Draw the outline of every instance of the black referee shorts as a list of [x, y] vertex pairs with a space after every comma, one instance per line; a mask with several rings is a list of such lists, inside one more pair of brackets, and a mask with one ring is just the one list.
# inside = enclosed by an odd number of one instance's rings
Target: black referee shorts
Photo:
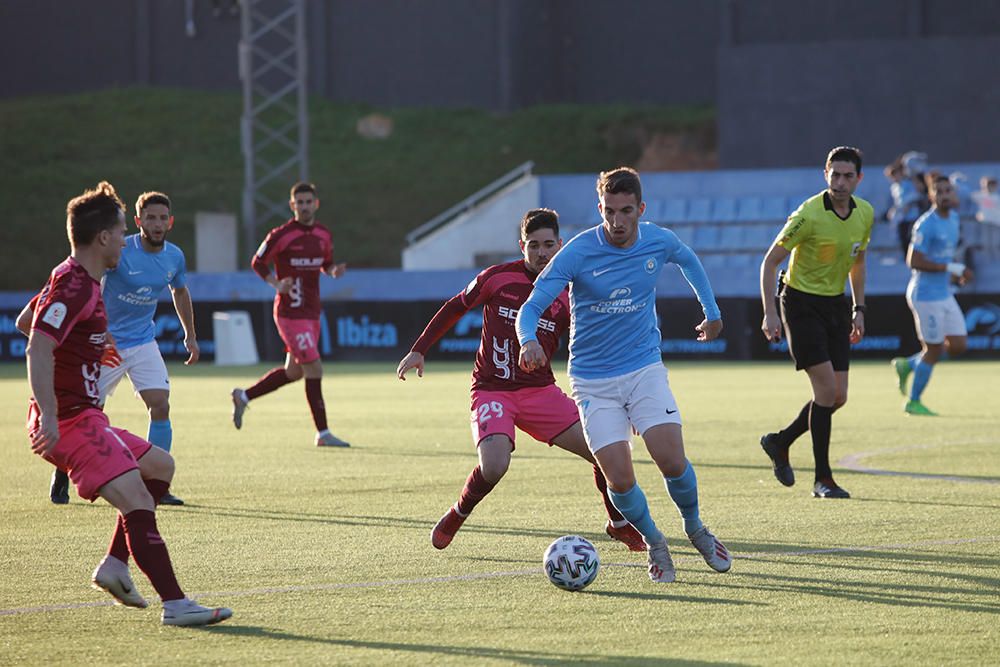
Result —
[[798, 371], [830, 360], [835, 371], [845, 371], [849, 370], [850, 340], [852, 321], [849, 303], [844, 295], [830, 296], [816, 295], [800, 291], [785, 285], [780, 296], [780, 309], [791, 356]]

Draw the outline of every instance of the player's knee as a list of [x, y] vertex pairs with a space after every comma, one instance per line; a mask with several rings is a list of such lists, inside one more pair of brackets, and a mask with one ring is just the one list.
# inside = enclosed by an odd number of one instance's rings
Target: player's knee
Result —
[[146, 479], [158, 479], [170, 482], [174, 474], [175, 468], [175, 463], [173, 457], [167, 452], [154, 445], [147, 453], [138, 460], [141, 476]]
[[290, 366], [286, 366], [285, 369], [286, 375], [290, 381], [297, 381], [303, 377], [303, 371], [301, 366], [297, 365]]
[[162, 401], [148, 406], [148, 412], [151, 421], [164, 421], [169, 419], [169, 403], [166, 399]]
[[951, 356], [955, 356], [963, 354], [967, 349], [967, 340], [964, 338], [957, 338], [953, 339], [949, 339], [947, 347], [948, 351]]
[[834, 401], [832, 406], [832, 410], [835, 411], [844, 406], [847, 402], [847, 392], [839, 392], [835, 394]]

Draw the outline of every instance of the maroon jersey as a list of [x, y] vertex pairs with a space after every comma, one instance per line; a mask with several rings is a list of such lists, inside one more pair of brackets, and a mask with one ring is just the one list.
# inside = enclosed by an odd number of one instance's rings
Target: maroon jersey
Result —
[[51, 337], [56, 343], [54, 354], [54, 386], [58, 407], [58, 421], [77, 415], [85, 409], [99, 408], [98, 380], [100, 372], [100, 362], [107, 335], [107, 319], [99, 282], [90, 276], [78, 262], [70, 256], [53, 270], [47, 283], [36, 299], [31, 330]]
[[524, 259], [513, 262], [492, 266], [481, 272], [467, 287], [465, 291], [449, 300], [430, 321], [411, 349], [423, 354], [471, 308], [483, 305], [482, 335], [473, 370], [473, 388], [492, 391], [508, 391], [526, 387], [547, 386], [555, 382], [550, 363], [553, 354], [559, 346], [560, 336], [569, 328], [570, 318], [568, 291], [564, 290], [541, 316], [536, 338], [550, 361], [543, 367], [528, 373], [517, 366], [520, 348], [515, 331], [515, 320], [519, 309], [527, 299], [537, 276], [526, 268]]
[[304, 225], [293, 219], [271, 231], [267, 236], [251, 260], [251, 266], [257, 274], [266, 279], [270, 272], [270, 264], [274, 264], [278, 279], [289, 277], [293, 279], [292, 287], [287, 294], [276, 294], [275, 300], [276, 312], [279, 317], [295, 319], [319, 319], [321, 312], [319, 284], [320, 271], [328, 271], [333, 264], [333, 245], [331, 233], [322, 224]]

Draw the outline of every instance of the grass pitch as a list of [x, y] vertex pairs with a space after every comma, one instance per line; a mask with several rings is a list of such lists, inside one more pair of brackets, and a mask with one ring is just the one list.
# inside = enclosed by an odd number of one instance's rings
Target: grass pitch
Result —
[[[586, 463], [520, 435], [509, 475], [475, 512], [446, 551], [432, 549], [428, 531], [456, 496], [476, 460], [467, 422], [469, 365], [429, 362], [425, 378], [398, 382], [390, 364], [329, 364], [324, 387], [333, 431], [355, 444], [349, 451], [316, 449], [301, 383], [253, 402], [239, 433], [229, 423], [229, 390], [254, 381], [266, 368], [172, 367], [174, 452], [179, 466], [173, 489], [188, 505], [163, 508], [157, 515], [183, 588], [206, 603], [231, 606], [234, 619], [207, 629], [163, 628], [156, 602], [147, 611], [113, 607], [104, 593], [88, 589], [90, 572], [102, 556], [115, 518], [108, 505], [72, 499], [67, 507], [47, 501], [49, 466], [30, 453], [23, 430], [27, 387], [22, 366], [0, 366], [0, 427], [5, 445], [0, 452], [0, 664], [556, 664], [649, 665], [658, 664], [992, 664], [1000, 658], [1000, 363], [946, 363], [937, 370], [924, 400], [942, 417], [907, 418], [887, 363], [854, 364], [849, 404], [834, 417], [832, 452], [837, 480], [855, 496], [849, 501], [812, 500], [808, 435], [791, 450], [799, 484], [788, 490], [774, 480], [757, 439], [791, 420], [807, 397], [807, 380], [784, 364], [671, 364], [671, 382], [684, 416], [688, 454], [699, 475], [703, 518], [738, 557], [729, 575], [711, 572], [681, 535], [679, 518], [641, 444], [636, 448], [637, 474], [675, 555], [677, 583], [654, 586], [645, 575], [645, 559], [603, 536], [604, 512]], [[596, 544], [603, 564], [596, 582], [579, 594], [550, 586], [540, 569], [541, 554], [554, 537], [578, 532]], [[124, 383], [107, 407], [113, 423], [145, 435], [143, 408]], [[152, 601], [155, 597], [147, 581], [133, 568], [138, 587]]]

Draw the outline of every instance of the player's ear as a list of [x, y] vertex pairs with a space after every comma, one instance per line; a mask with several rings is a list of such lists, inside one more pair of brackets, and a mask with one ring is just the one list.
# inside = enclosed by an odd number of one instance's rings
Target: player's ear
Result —
[[317, 197], [315, 200], [314, 198], [314, 210], [317, 210], [320, 206], [320, 201]]
[[135, 216], [134, 219], [137, 228], [141, 227], [140, 226], [141, 220], [139, 216]]
[[169, 218], [167, 228], [168, 231], [171, 230], [174, 223], [174, 217], [172, 214]]
[[524, 253], [526, 245], [524, 240], [523, 239], [519, 239], [518, 243], [522, 254]]

